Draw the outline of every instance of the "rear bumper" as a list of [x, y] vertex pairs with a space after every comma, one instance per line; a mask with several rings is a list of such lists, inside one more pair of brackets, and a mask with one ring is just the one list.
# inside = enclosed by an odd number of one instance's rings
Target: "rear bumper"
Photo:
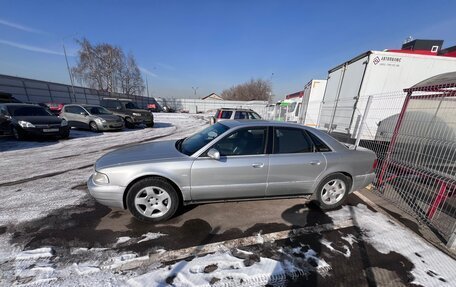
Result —
[[373, 182], [375, 178], [375, 173], [371, 173], [362, 175], [354, 176], [353, 178], [353, 182], [351, 190], [351, 192], [361, 189], [367, 186]]
[[94, 183], [92, 179], [92, 174], [87, 182], [88, 189], [91, 196], [95, 198], [96, 201], [103, 205], [110, 207], [120, 208], [124, 209], [123, 200], [123, 195], [125, 187], [118, 186], [107, 184], [109, 185], [98, 185]]

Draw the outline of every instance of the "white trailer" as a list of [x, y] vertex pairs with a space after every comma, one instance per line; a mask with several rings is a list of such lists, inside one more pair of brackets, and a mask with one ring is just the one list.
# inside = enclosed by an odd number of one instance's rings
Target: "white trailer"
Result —
[[[360, 119], [364, 112], [367, 99], [371, 95], [378, 98], [383, 94], [398, 92], [430, 77], [443, 73], [456, 71], [456, 58], [443, 56], [414, 54], [415, 53], [397, 52], [368, 51], [332, 69], [328, 73], [326, 88], [319, 118], [318, 127], [332, 132], [339, 133], [355, 138], [358, 132]], [[369, 128], [369, 135], [362, 134], [364, 139], [374, 139], [377, 129], [378, 122], [399, 112], [404, 99], [397, 101], [372, 101], [367, 119], [376, 119], [366, 123]], [[370, 113], [379, 113], [375, 115]]]
[[301, 123], [302, 124], [312, 126], [316, 126], [320, 109], [320, 107], [323, 97], [326, 84], [326, 80], [310, 80], [304, 87], [303, 91], [291, 95], [292, 97], [285, 99], [280, 102], [281, 111], [279, 117], [285, 121]]
[[311, 80], [305, 85], [302, 100], [298, 106], [301, 107], [298, 112], [299, 115], [298, 122], [308, 126], [317, 126], [321, 105], [325, 91], [327, 80]]

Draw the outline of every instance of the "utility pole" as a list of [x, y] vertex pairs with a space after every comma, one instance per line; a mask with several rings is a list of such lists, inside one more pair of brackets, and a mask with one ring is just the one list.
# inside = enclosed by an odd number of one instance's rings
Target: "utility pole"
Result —
[[148, 78], [146, 74], [145, 77], [146, 75], [146, 83], [147, 97], [149, 98], [150, 97], [149, 92]]
[[195, 97], [196, 97], [197, 91], [199, 87], [192, 87], [192, 88], [194, 92]]
[[70, 69], [69, 64], [67, 57], [66, 49], [64, 44], [62, 40], [62, 44], [65, 58], [68, 72], [69, 74], [72, 89], [73, 99], [74, 97], [74, 101], [76, 104], [76, 99], [74, 87], [74, 83], [72, 74]]

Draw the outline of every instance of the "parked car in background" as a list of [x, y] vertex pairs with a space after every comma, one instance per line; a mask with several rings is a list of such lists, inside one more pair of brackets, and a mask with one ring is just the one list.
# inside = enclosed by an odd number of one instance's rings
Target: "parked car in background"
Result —
[[11, 103], [9, 104], [0, 104], [0, 131], [5, 134], [12, 133], [17, 140], [21, 140], [33, 136], [39, 136], [67, 138], [69, 137], [70, 130], [67, 121], [54, 115], [42, 107], [32, 104]]
[[61, 113], [62, 109], [64, 106], [64, 104], [60, 103], [45, 103], [45, 105], [47, 105], [49, 109], [53, 114], [58, 115]]
[[257, 113], [250, 109], [246, 109], [226, 108], [222, 108], [217, 110], [214, 116], [210, 118], [210, 123], [211, 125], [221, 120], [234, 119], [245, 119], [256, 120], [261, 119], [261, 116], [257, 114]]
[[119, 116], [115, 115], [104, 107], [97, 105], [75, 104], [70, 104], [64, 106], [60, 115], [61, 118], [65, 119], [68, 123], [70, 127], [80, 128], [85, 129], [89, 129], [94, 132], [115, 130], [119, 130], [123, 129], [124, 125], [123, 119]]
[[188, 138], [137, 145], [111, 152], [98, 159], [95, 165], [95, 172], [88, 180], [89, 193], [100, 203], [108, 206], [127, 209], [139, 220], [153, 222], [161, 221], [170, 218], [181, 204], [185, 205], [206, 202], [247, 200], [269, 198], [293, 197], [313, 194], [322, 209], [332, 209], [342, 204], [350, 192], [364, 187], [371, 183], [375, 176], [376, 156], [374, 152], [364, 148], [350, 149], [322, 131], [296, 124], [259, 120], [251, 121], [229, 120], [214, 124]]
[[149, 103], [147, 105], [147, 109], [152, 112], [162, 112], [162, 108], [159, 103], [154, 99], [156, 98], [149, 98]]
[[105, 98], [100, 101], [100, 105], [104, 107], [112, 112], [116, 115], [120, 116], [124, 121], [126, 128], [133, 128], [140, 124], [144, 124], [149, 127], [154, 127], [154, 120], [152, 112], [144, 109], [140, 109], [134, 102], [129, 99]]
[[18, 100], [9, 93], [0, 92], [0, 103], [20, 103], [22, 102]]

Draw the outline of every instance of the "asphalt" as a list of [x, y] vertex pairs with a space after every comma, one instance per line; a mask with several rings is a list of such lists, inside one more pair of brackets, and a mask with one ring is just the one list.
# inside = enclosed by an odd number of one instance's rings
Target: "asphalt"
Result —
[[[141, 255], [156, 252], [157, 249], [173, 250], [218, 242], [260, 234], [285, 231], [289, 231], [290, 236], [272, 243], [258, 244], [242, 247], [256, 255], [281, 260], [285, 259], [282, 250], [290, 250], [294, 248], [313, 249], [332, 267], [331, 276], [323, 276], [316, 271], [297, 278], [289, 278], [286, 286], [333, 286], [335, 277], [339, 286], [412, 286], [413, 277], [410, 272], [413, 268], [413, 264], [400, 254], [393, 252], [384, 255], [362, 240], [362, 231], [354, 226], [339, 229], [294, 236], [292, 231], [296, 228], [318, 226], [332, 223], [332, 219], [307, 200], [300, 198], [291, 199], [222, 203], [198, 205], [183, 208], [169, 221], [159, 224], [148, 224], [137, 221], [127, 211], [107, 208], [90, 200], [84, 205], [56, 211], [47, 217], [20, 225], [3, 227], [0, 232], [14, 232], [13, 243], [25, 244], [27, 250], [46, 246], [53, 246], [54, 250], [63, 257], [59, 260], [70, 261], [77, 259], [70, 251], [75, 248], [110, 248], [123, 252], [135, 252]], [[156, 239], [139, 243], [136, 239], [123, 244], [115, 244], [120, 236], [139, 238], [148, 232], [167, 234]], [[351, 234], [358, 240], [352, 248], [350, 257], [343, 256], [343, 247], [342, 234]], [[348, 197], [347, 204], [354, 206], [365, 203], [353, 193]], [[323, 237], [332, 242], [335, 249], [340, 249], [340, 254], [328, 249], [320, 242]], [[292, 258], [296, 265], [305, 264], [309, 267], [309, 261], [301, 260], [298, 254]]]

